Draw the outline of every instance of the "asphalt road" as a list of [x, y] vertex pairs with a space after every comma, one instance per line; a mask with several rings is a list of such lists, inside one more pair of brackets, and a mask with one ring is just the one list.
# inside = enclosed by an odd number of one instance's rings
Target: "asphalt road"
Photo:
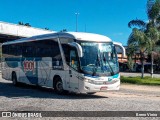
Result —
[[[94, 95], [80, 94], [75, 94], [61, 95], [57, 95], [54, 91], [50, 89], [46, 89], [38, 88], [32, 86], [22, 85], [18, 87], [13, 86], [11, 81], [9, 81], [3, 80], [0, 76], [0, 111], [160, 111], [160, 87], [158, 86], [147, 86], [135, 85], [123, 84], [121, 85], [121, 89], [118, 91], [99, 92]], [[69, 118], [55, 118], [58, 119], [71, 119]], [[133, 118], [131, 119], [136, 119], [138, 120], [140, 118]], [[143, 118], [149, 120], [152, 118]], [[80, 118], [71, 118], [74, 119], [82, 119]], [[118, 119], [116, 118], [109, 118], [112, 119]], [[99, 119], [97, 118], [91, 118], [94, 119]], [[107, 119], [105, 118], [99, 118], [102, 119]], [[127, 118], [121, 118], [124, 119], [129, 119]], [[50, 118], [46, 118], [44, 119], [48, 119]], [[84, 119], [88, 119], [90, 118], [86, 118]], [[157, 119], [159, 118], [155, 118], [153, 119]]]

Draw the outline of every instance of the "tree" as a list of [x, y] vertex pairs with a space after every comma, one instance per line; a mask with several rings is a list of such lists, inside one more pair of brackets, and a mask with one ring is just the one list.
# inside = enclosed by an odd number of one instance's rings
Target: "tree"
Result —
[[147, 3], [147, 13], [149, 21], [151, 21], [155, 26], [160, 27], [160, 0], [148, 0]]
[[134, 61], [133, 63], [132, 56], [129, 55], [128, 58], [127, 65], [129, 69], [129, 71], [133, 71]]
[[[130, 44], [127, 49], [127, 53], [126, 53], [128, 57], [127, 58], [128, 62], [127, 63], [129, 70], [132, 71], [133, 69], [134, 63], [136, 66], [136, 50], [135, 46], [134, 46]], [[132, 57], [135, 56], [135, 63], [133, 62]]]
[[30, 27], [32, 26], [28, 23], [25, 23], [24, 26], [26, 26]]
[[43, 29], [48, 30], [50, 29], [46, 27], [46, 28]]
[[[130, 44], [133, 46], [134, 46], [134, 44], [132, 44], [130, 42], [131, 40], [132, 39], [136, 41], [136, 39], [142, 40], [140, 41], [142, 42], [137, 42], [135, 45], [136, 46], [134, 47], [139, 46], [141, 56], [142, 70], [145, 68], [143, 68], [144, 66], [143, 67], [144, 62], [143, 64], [144, 60], [143, 62], [144, 56], [144, 52], [149, 52], [149, 53], [151, 52], [152, 53], [155, 47], [157, 41], [159, 40], [160, 34], [157, 28], [153, 26], [151, 22], [147, 23], [144, 22], [140, 20], [133, 20], [129, 22], [128, 25], [131, 29], [132, 26], [136, 26], [140, 28], [139, 29], [135, 28], [133, 30], [128, 40], [128, 46], [130, 46]], [[152, 70], [153, 70], [153, 54], [151, 55], [152, 57], [151, 56], [152, 60], [151, 58], [152, 63], [151, 61]], [[140, 46], [142, 45], [141, 44], [143, 45], [143, 42], [145, 42], [145, 40], [148, 45], [144, 46]], [[147, 48], [145, 51], [141, 49], [144, 49], [144, 47], [148, 47]], [[151, 70], [151, 72], [153, 76], [153, 71], [152, 72]], [[143, 70], [142, 73], [144, 72]]]
[[17, 23], [20, 25], [24, 25], [24, 23], [20, 21]]
[[159, 37], [160, 35], [158, 29], [160, 30], [160, 0], [148, 0], [147, 3], [147, 14], [149, 19], [149, 23], [151, 24], [148, 24], [149, 28], [147, 32], [148, 36], [150, 36], [150, 37], [152, 41], [152, 45], [151, 60], [151, 76], [153, 79], [153, 61], [154, 63], [153, 51], [154, 51], [156, 47], [156, 43], [159, 41]]
[[[128, 39], [128, 46], [133, 46], [131, 47], [139, 48], [140, 52], [141, 60], [141, 66], [142, 64], [141, 70], [141, 74], [142, 72], [141, 78], [144, 78], [144, 63], [145, 53], [149, 50], [151, 46], [151, 42], [150, 40], [146, 35], [143, 29], [144, 29], [143, 27], [139, 29], [138, 28], [134, 28], [132, 29], [132, 33], [130, 35]], [[141, 25], [138, 19], [137, 23], [135, 21], [137, 20], [134, 20], [133, 24], [132, 22], [133, 20], [129, 22], [128, 26], [131, 27], [132, 24], [134, 27], [135, 23], [136, 23], [136, 25], [140, 26], [144, 26], [142, 24]], [[143, 23], [142, 20], [141, 23]]]
[[20, 21], [17, 23], [20, 25], [31, 27], [32, 26], [28, 23], [24, 23]]
[[64, 29], [59, 32], [67, 32], [67, 29]]
[[138, 29], [144, 32], [148, 39], [150, 39], [151, 43], [151, 70], [151, 75], [153, 78], [153, 60], [154, 62], [153, 55], [153, 51], [155, 50], [157, 42], [158, 42], [160, 38], [160, 34], [158, 30], [159, 29], [160, 31], [160, 0], [148, 0], [147, 3], [147, 13], [149, 20], [148, 24], [143, 21], [138, 19], [130, 21], [128, 24], [128, 27], [132, 28], [130, 27], [134, 26], [140, 28]]

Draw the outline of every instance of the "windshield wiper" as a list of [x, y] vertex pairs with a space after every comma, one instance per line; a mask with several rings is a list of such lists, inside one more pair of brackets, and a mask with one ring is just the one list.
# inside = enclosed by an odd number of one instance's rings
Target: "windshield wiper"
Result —
[[107, 61], [107, 62], [111, 70], [110, 74], [111, 72], [111, 75], [114, 75], [114, 73], [113, 69], [110, 64], [108, 60]]
[[105, 57], [104, 52], [103, 54], [103, 61], [106, 63], [107, 62], [111, 71], [110, 70], [111, 75], [114, 75], [114, 73], [113, 69], [110, 64], [109, 62]]
[[[103, 71], [103, 73], [105, 70], [104, 70], [104, 67], [102, 62], [102, 60], [106, 63], [107, 61], [108, 64], [110, 69], [110, 73], [111, 75], [114, 75], [114, 71], [113, 71], [113, 68], [111, 66], [108, 60], [106, 60], [106, 59], [103, 52], [102, 54], [100, 53], [100, 57], [99, 54], [97, 54], [97, 59], [96, 59], [96, 62], [94, 68], [93, 68], [93, 73], [92, 76], [95, 76], [96, 75], [97, 69], [98, 66], [100, 66], [102, 68]], [[103, 56], [103, 57], [102, 56]], [[102, 59], [103, 58], [103, 59]]]
[[97, 57], [95, 65], [93, 69], [93, 73], [92, 76], [95, 76], [97, 71], [97, 66], [100, 66], [100, 58], [98, 54], [97, 53]]

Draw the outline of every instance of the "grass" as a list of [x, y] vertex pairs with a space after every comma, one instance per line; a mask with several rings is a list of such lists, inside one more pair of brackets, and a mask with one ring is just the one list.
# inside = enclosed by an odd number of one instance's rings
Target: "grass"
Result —
[[143, 77], [145, 78], [141, 79], [141, 77], [127, 77], [121, 76], [121, 82], [124, 83], [138, 84], [141, 85], [160, 85], [160, 78]]

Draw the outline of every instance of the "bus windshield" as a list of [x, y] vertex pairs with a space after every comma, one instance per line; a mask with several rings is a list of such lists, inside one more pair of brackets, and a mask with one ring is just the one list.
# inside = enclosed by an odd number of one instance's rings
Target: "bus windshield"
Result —
[[112, 42], [109, 43], [105, 42], [107, 43], [88, 42], [84, 42], [82, 41], [78, 43], [82, 46], [83, 53], [83, 57], [81, 59], [80, 57], [81, 69], [85, 74], [88, 74], [94, 76], [111, 76], [118, 73], [119, 72], [119, 68], [117, 56], [116, 52], [115, 47]]

